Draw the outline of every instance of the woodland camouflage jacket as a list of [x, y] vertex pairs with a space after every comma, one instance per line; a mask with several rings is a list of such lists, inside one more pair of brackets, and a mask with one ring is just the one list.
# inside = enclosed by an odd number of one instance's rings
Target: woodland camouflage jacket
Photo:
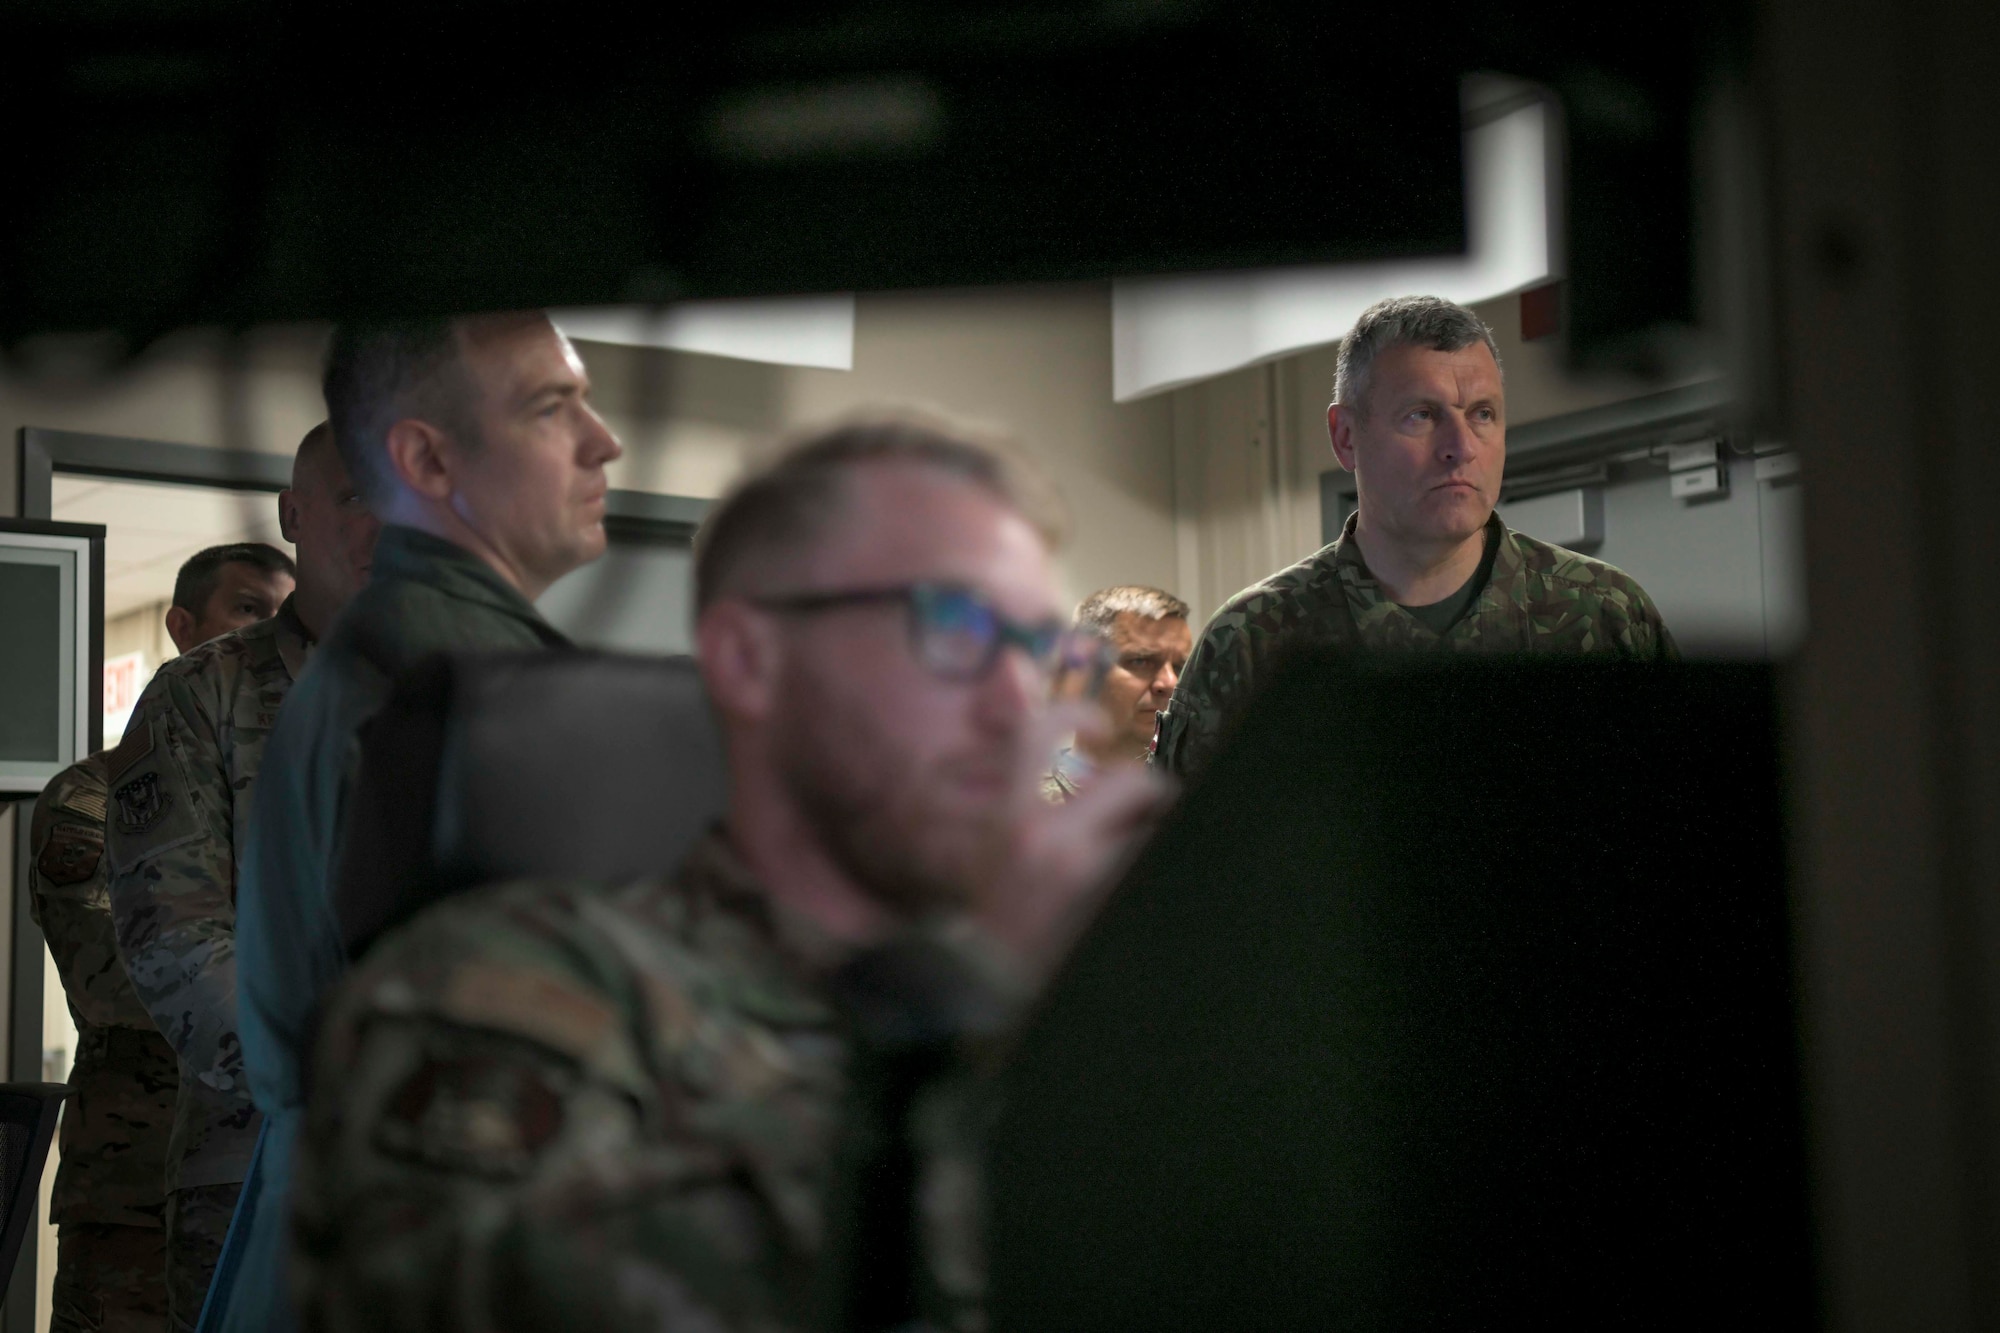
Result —
[[[981, 1291], [971, 1079], [962, 1060], [926, 1055], [925, 1092], [902, 1102], [923, 1220], [899, 1309], [862, 1312], [840, 1290], [866, 1188], [840, 1185], [875, 1178], [869, 1116], [852, 1116], [875, 1067], [868, 1014], [891, 1013], [884, 1030], [918, 1030], [998, 1032], [1024, 992], [970, 941], [931, 931], [859, 951], [767, 897], [719, 832], [699, 844], [675, 876], [621, 887], [525, 883], [478, 892], [439, 905], [372, 947], [328, 1008], [296, 1170], [294, 1274], [307, 1330], [747, 1331], [772, 1333], [833, 1327], [973, 1328]], [[862, 1303], [892, 1295], [878, 1269]]]
[[1159, 719], [1153, 762], [1185, 780], [1202, 768], [1286, 651], [1306, 645], [1375, 651], [1599, 654], [1650, 662], [1679, 656], [1655, 604], [1634, 579], [1608, 564], [1508, 529], [1494, 515], [1487, 528], [1498, 545], [1487, 584], [1464, 615], [1441, 637], [1388, 597], [1367, 567], [1354, 534], [1356, 514], [1335, 544], [1235, 595], [1210, 619], [1181, 676], [1176, 693]]

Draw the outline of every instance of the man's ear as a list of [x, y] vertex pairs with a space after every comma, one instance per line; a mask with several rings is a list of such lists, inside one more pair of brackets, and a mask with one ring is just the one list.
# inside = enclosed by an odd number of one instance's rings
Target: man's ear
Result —
[[778, 693], [783, 648], [772, 616], [739, 599], [725, 598], [710, 605], [700, 616], [695, 631], [697, 661], [712, 701], [725, 718], [756, 722], [768, 716]]
[[443, 502], [450, 498], [453, 488], [449, 437], [435, 425], [417, 418], [402, 418], [392, 424], [385, 435], [386, 452], [392, 468], [402, 484], [427, 499]]
[[1354, 441], [1355, 409], [1334, 403], [1328, 407], [1328, 426], [1333, 451], [1340, 466], [1350, 473], [1356, 470]]
[[184, 654], [197, 644], [195, 637], [198, 622], [193, 613], [178, 605], [172, 605], [166, 613], [165, 627], [178, 652]]
[[298, 518], [299, 504], [294, 491], [289, 487], [279, 493], [277, 499], [281, 534], [285, 541], [296, 546], [299, 522]]

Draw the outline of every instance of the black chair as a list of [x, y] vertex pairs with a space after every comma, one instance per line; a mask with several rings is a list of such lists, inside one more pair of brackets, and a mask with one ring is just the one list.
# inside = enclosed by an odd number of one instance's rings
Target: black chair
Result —
[[726, 775], [720, 738], [692, 660], [577, 651], [443, 656], [418, 664], [398, 680], [390, 702], [361, 730], [359, 770], [350, 797], [332, 895], [349, 957], [357, 957], [379, 935], [443, 897], [483, 884], [523, 877], [573, 878], [609, 883], [670, 871], [725, 808]]
[[0, 1083], [0, 1209], [5, 1222], [0, 1222], [0, 1298], [4, 1298], [35, 1210], [39, 1184], [56, 1131], [61, 1104], [70, 1091], [66, 1084], [40, 1083]]

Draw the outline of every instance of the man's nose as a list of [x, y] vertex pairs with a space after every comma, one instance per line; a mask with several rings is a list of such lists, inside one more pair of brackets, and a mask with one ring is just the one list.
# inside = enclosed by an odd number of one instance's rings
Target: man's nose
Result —
[[586, 407], [587, 431], [583, 454], [587, 466], [597, 466], [614, 460], [622, 456], [623, 448], [615, 433], [593, 408]]
[[1013, 727], [1047, 691], [1046, 677], [1040, 668], [1019, 645], [1009, 645], [979, 681], [976, 690], [976, 711], [982, 722], [1001, 727]]
[[1441, 459], [1452, 462], [1461, 461], [1470, 455], [1476, 447], [1476, 439], [1463, 415], [1454, 411], [1446, 411], [1441, 415], [1437, 438], [1437, 452]]

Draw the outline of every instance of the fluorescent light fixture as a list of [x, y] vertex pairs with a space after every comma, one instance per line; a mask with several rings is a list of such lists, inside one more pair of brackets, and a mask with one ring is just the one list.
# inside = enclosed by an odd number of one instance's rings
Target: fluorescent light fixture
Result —
[[574, 340], [663, 348], [772, 364], [842, 370], [852, 370], [856, 300], [851, 293], [800, 298], [689, 302], [660, 307], [628, 306], [551, 310], [551, 319]]

